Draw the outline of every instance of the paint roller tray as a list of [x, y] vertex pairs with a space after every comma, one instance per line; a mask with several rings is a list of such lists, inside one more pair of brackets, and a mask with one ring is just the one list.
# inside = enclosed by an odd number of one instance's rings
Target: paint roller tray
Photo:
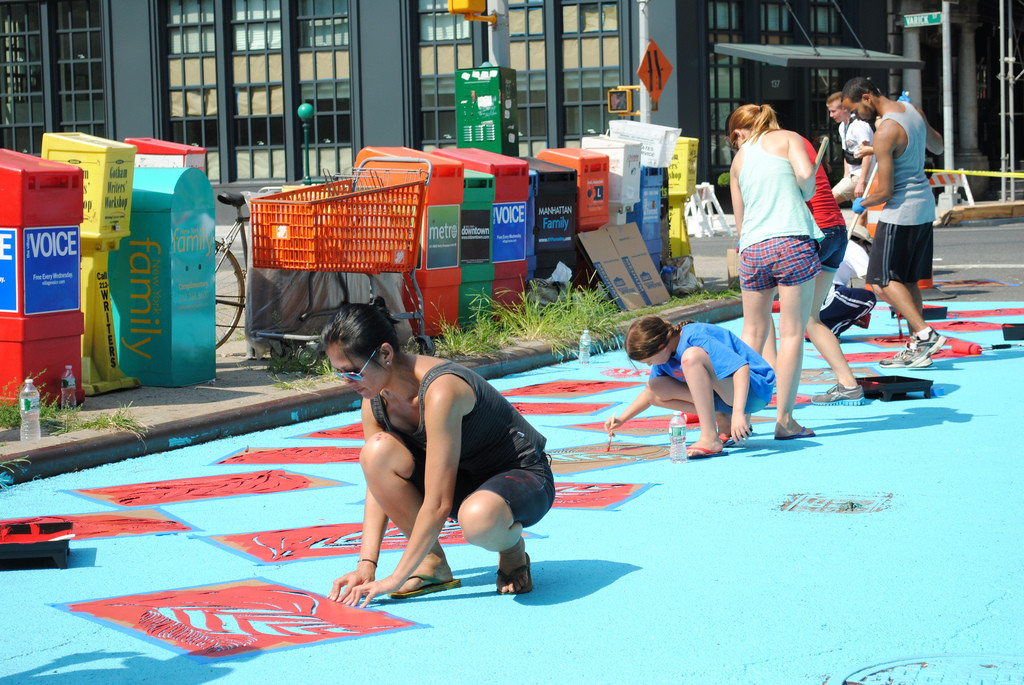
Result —
[[71, 532], [73, 525], [71, 521], [56, 521], [34, 524], [24, 523], [6, 524], [0, 527], [0, 562], [18, 559], [51, 559], [58, 568], [67, 568], [68, 562], [69, 540], [75, 535]]
[[880, 376], [857, 379], [858, 384], [863, 388], [865, 396], [872, 397], [881, 397], [882, 401], [890, 401], [896, 396], [903, 396], [908, 393], [919, 392], [923, 393], [924, 398], [930, 398], [932, 394], [932, 387], [933, 381], [930, 380], [899, 376]]
[[1003, 340], [1024, 340], [1024, 323], [1014, 323], [1010, 324], [1002, 324], [1002, 330]]

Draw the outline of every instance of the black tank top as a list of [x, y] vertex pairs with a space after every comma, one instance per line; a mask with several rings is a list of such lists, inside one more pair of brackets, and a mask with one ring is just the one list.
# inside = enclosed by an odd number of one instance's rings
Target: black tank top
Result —
[[476, 399], [473, 409], [463, 418], [459, 470], [477, 474], [497, 473], [513, 468], [524, 468], [546, 460], [544, 453], [546, 438], [530, 425], [524, 417], [492, 386], [483, 378], [471, 370], [453, 362], [447, 361], [432, 368], [424, 375], [419, 388], [419, 426], [414, 433], [408, 434], [398, 430], [390, 422], [383, 401], [379, 396], [371, 399], [371, 410], [375, 419], [386, 431], [399, 437], [417, 460], [425, 459], [426, 435], [424, 423], [424, 399], [428, 386], [441, 375], [452, 374], [464, 380], [474, 392]]

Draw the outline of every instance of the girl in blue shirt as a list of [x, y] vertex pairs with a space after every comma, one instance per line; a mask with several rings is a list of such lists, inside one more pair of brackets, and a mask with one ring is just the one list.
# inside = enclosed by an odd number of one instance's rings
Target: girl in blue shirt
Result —
[[763, 408], [771, 401], [775, 380], [775, 373], [765, 360], [733, 333], [719, 326], [689, 321], [674, 325], [659, 316], [650, 315], [639, 318], [631, 324], [626, 334], [625, 349], [630, 359], [651, 365], [651, 374], [645, 389], [622, 413], [607, 420], [605, 426], [609, 434], [651, 406], [697, 415], [700, 423], [700, 438], [686, 449], [688, 457], [703, 457], [720, 453], [727, 439], [742, 443], [752, 434], [748, 415]]

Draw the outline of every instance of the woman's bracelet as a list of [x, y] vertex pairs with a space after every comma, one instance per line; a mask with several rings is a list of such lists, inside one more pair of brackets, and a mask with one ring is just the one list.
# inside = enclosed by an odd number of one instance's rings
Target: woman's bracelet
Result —
[[365, 561], [366, 562], [373, 564], [376, 569], [377, 565], [377, 562], [366, 558], [361, 558], [359, 561], [360, 563]]

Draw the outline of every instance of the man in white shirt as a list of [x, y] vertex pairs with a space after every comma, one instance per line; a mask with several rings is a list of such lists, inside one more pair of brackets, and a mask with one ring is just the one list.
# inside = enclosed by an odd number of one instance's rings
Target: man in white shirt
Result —
[[869, 155], [858, 158], [854, 155], [862, 143], [870, 147], [873, 142], [873, 130], [869, 124], [852, 116], [849, 110], [842, 106], [842, 92], [837, 92], [830, 95], [826, 103], [830, 117], [839, 124], [839, 131], [844, 159], [844, 176], [833, 188], [833, 197], [840, 203], [852, 200], [857, 197], [863, 197], [866, 190], [867, 173], [862, 172], [870, 170], [873, 156]]

